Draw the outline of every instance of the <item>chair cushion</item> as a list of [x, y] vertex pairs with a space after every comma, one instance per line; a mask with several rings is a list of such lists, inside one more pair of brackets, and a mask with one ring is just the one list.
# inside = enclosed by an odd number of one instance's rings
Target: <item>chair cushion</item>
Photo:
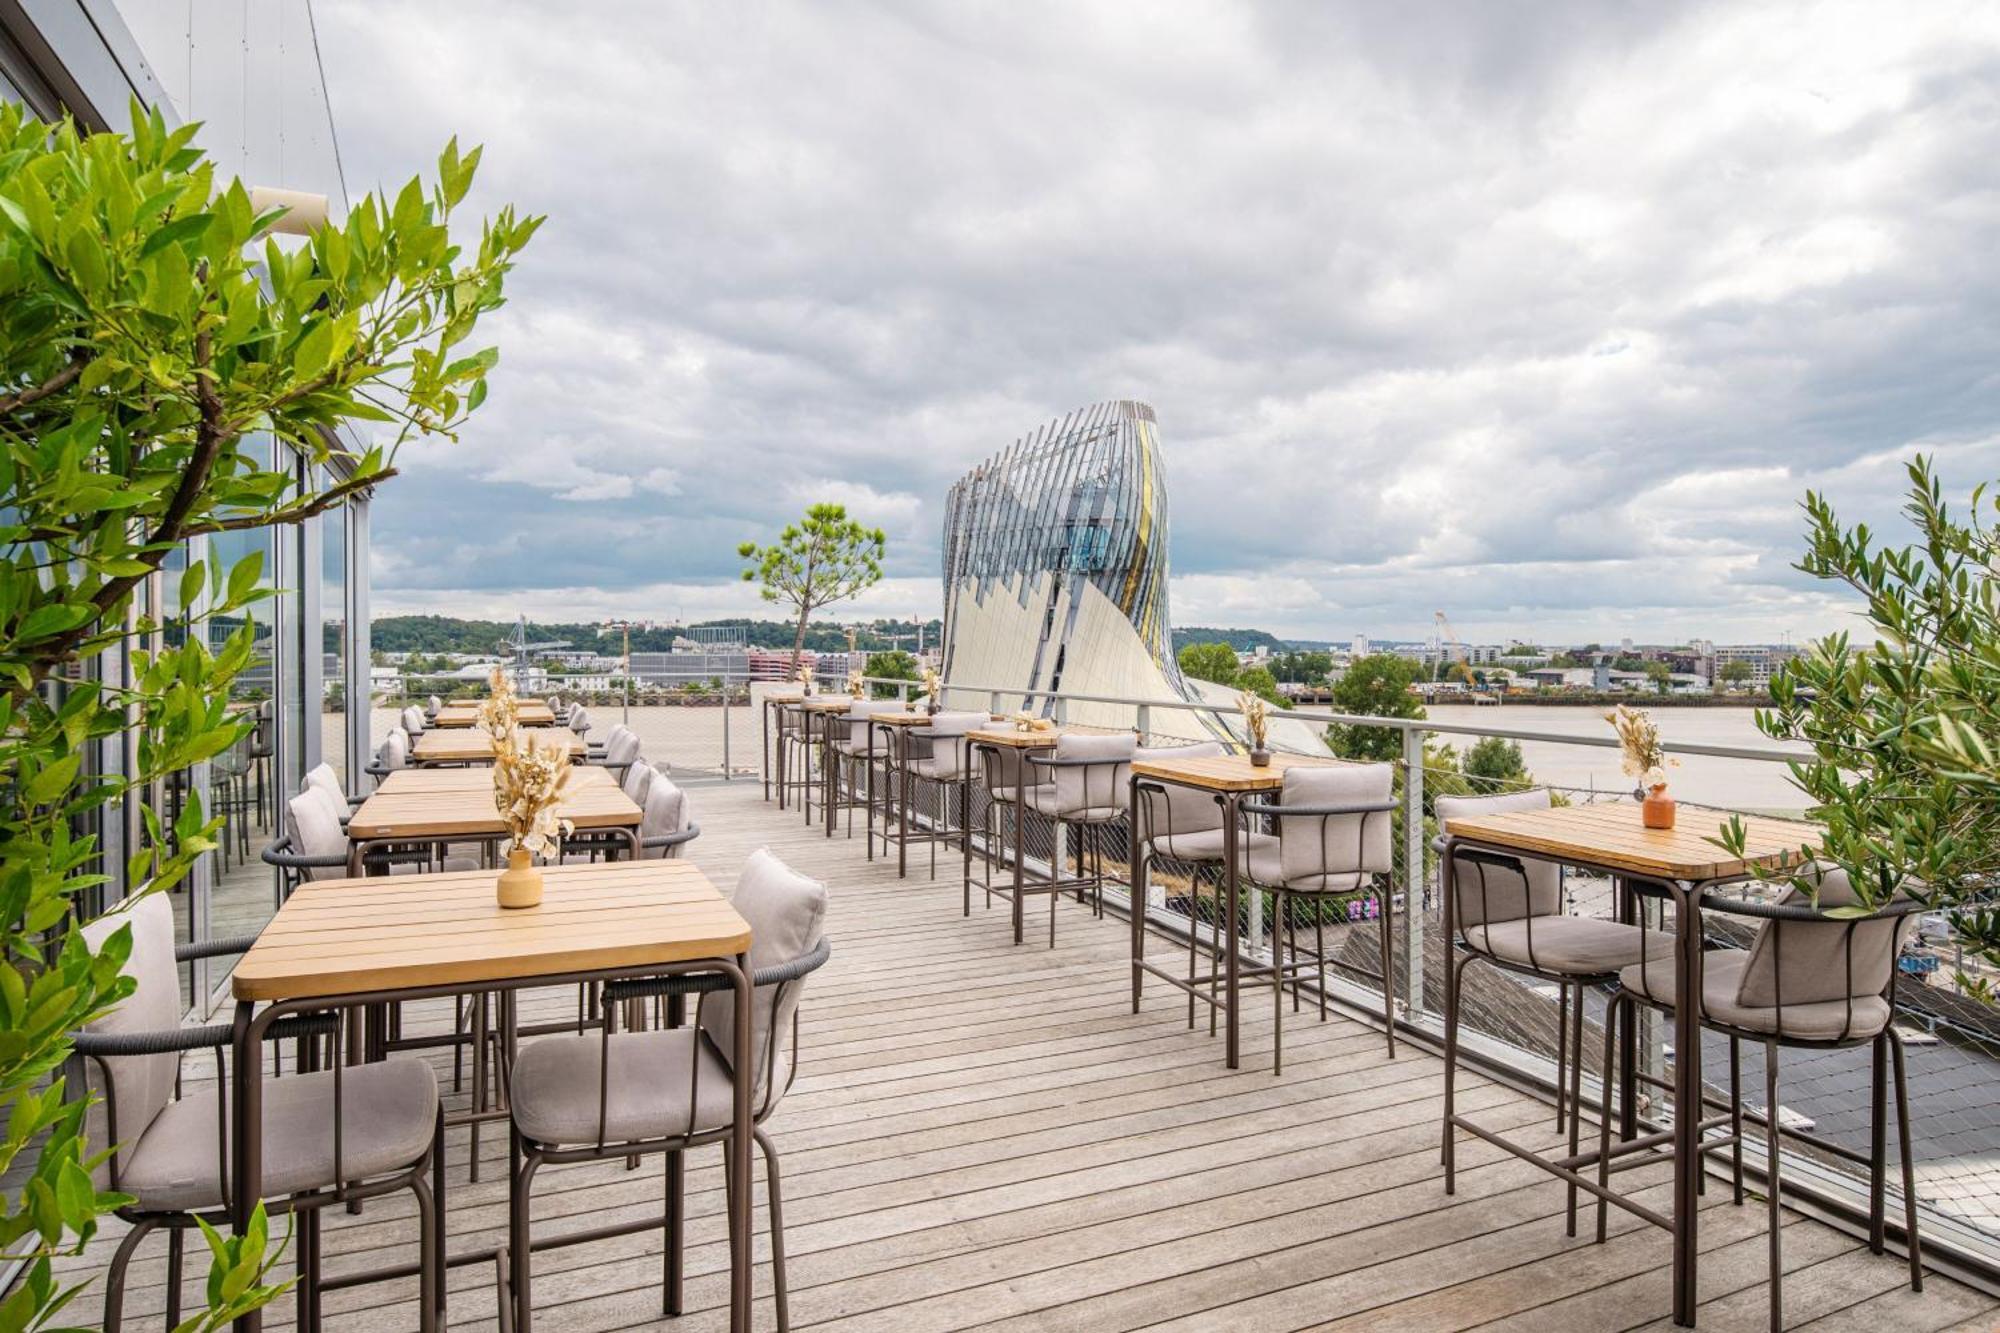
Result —
[[[615, 1143], [640, 1141], [722, 1128], [732, 1122], [733, 1086], [730, 1070], [707, 1039], [698, 1041], [695, 1027], [611, 1035], [605, 1099], [605, 1142]], [[547, 1145], [586, 1145], [598, 1142], [601, 1034], [541, 1038], [523, 1047], [515, 1062], [510, 1089], [512, 1116], [523, 1134]]]
[[[292, 796], [287, 804], [287, 825], [293, 846], [301, 855], [311, 857], [345, 856], [348, 852], [348, 838], [337, 813], [330, 808], [323, 793], [315, 791]], [[336, 879], [346, 876], [345, 867], [306, 867], [301, 873], [305, 879]]]
[[[131, 949], [122, 971], [135, 981], [135, 990], [119, 1006], [87, 1025], [92, 1033], [118, 1035], [177, 1029], [181, 1024], [182, 1007], [175, 950], [175, 925], [169, 893], [158, 892], [127, 900], [83, 927], [83, 934], [93, 951], [101, 950], [106, 940], [122, 927], [131, 927]], [[112, 1058], [103, 1061], [116, 1102], [118, 1137], [127, 1143], [139, 1138], [173, 1097], [180, 1056], [176, 1051]], [[111, 1142], [102, 1102], [91, 1110], [92, 1141], [100, 1146]], [[101, 1167], [96, 1175], [102, 1188], [109, 1188]], [[101, 1071], [91, 1062], [89, 1072], [94, 1079]]]
[[[1879, 996], [1889, 984], [1904, 935], [1916, 918], [1912, 915], [1871, 921], [1761, 921], [1743, 969], [1738, 1002], [1749, 1009], [1761, 1009], [1782, 1003], [1789, 1009], [1793, 1004], [1843, 1000], [1849, 993]], [[1817, 905], [1821, 910], [1858, 905], [1860, 901], [1844, 871], [1829, 868], [1818, 876], [1815, 895], [1794, 886], [1779, 901], [1791, 906]]]
[[[1391, 812], [1361, 815], [1277, 817], [1283, 877], [1263, 882], [1302, 886], [1310, 881], [1359, 883], [1362, 872], [1387, 872], [1393, 869]], [[1284, 771], [1281, 805], [1324, 806], [1368, 804], [1387, 801], [1392, 793], [1393, 768], [1387, 763], [1365, 765], [1301, 766]]]
[[1327, 872], [1319, 871], [1288, 880], [1281, 836], [1250, 832], [1239, 836], [1239, 877], [1262, 885], [1304, 893], [1337, 893], [1352, 892], [1370, 885], [1373, 881], [1373, 873], [1354, 871]]
[[[823, 935], [827, 898], [825, 885], [790, 868], [767, 848], [761, 848], [747, 861], [730, 902], [753, 930], [750, 957], [752, 970], [773, 967], [795, 959], [816, 949]], [[783, 987], [783, 1004], [777, 987], [758, 987], [751, 1000], [752, 1028], [750, 1044], [758, 1075], [752, 1095], [762, 1098], [769, 1075], [780, 1092], [787, 1080], [792, 1057], [789, 1027], [803, 987], [797, 984]], [[726, 1060], [733, 1054], [734, 1014], [729, 993], [704, 995], [700, 1010], [701, 1026], [707, 1031]], [[778, 1034], [775, 1068], [766, 1070], [764, 1058], [769, 1034], [775, 1026]]]
[[[1482, 897], [1476, 866], [1460, 862], [1455, 868], [1456, 878], [1454, 910], [1460, 926], [1476, 925], [1485, 920], [1514, 920], [1524, 915], [1522, 875], [1499, 876], [1489, 868]], [[1450, 820], [1551, 807], [1551, 796], [1545, 787], [1532, 790], [1477, 797], [1438, 796], [1434, 804], [1438, 828], [1443, 831]], [[1556, 914], [1560, 909], [1562, 870], [1558, 863], [1531, 857], [1516, 857], [1525, 877], [1527, 910], [1538, 916]]]
[[[423, 1159], [430, 1149], [436, 1126], [439, 1092], [430, 1066], [422, 1061], [400, 1058], [348, 1067], [341, 1072], [341, 1169], [350, 1180], [370, 1179], [406, 1169]], [[143, 1211], [205, 1210], [222, 1204], [217, 1096], [205, 1089], [168, 1105], [124, 1159], [118, 1188], [134, 1197]], [[296, 1191], [331, 1187], [335, 1182], [333, 1097], [334, 1075], [327, 1072], [266, 1079], [263, 1084], [263, 1193], [269, 1199]]]
[[1462, 931], [1468, 944], [1475, 949], [1509, 962], [1570, 976], [1607, 976], [1646, 958], [1672, 958], [1675, 939], [1665, 932], [1598, 918], [1552, 915], [1471, 926]]
[[629, 766], [622, 780], [621, 787], [625, 794], [637, 804], [644, 806], [646, 794], [657, 771], [652, 765], [641, 757]]
[[[1026, 807], [1044, 815], [1073, 823], [1098, 823], [1115, 821], [1125, 814], [1123, 808], [1116, 804], [1072, 805], [1066, 797], [1064, 787], [1055, 784], [1027, 788]], [[1080, 794], [1080, 788], [1069, 792], [1068, 796], [1073, 797]]]
[[[677, 785], [663, 775], [656, 775], [650, 782], [642, 807], [643, 812], [640, 830], [642, 839], [660, 837], [683, 831], [689, 826], [690, 812], [686, 795]], [[676, 857], [680, 855], [682, 844], [669, 847], [642, 849], [642, 856], [647, 858]]]
[[323, 762], [306, 773], [304, 781], [304, 788], [315, 788], [323, 791], [334, 798], [340, 810], [344, 813], [347, 807], [347, 796], [338, 776], [330, 764]]
[[1086, 765], [1041, 767], [1038, 775], [1056, 787], [1056, 808], [1043, 811], [1051, 814], [1059, 812], [1067, 819], [1094, 821], [1116, 818], [1122, 812], [1131, 775], [1130, 762], [1136, 750], [1136, 736], [1130, 733], [1101, 734], [1059, 734], [1052, 756], [1059, 760], [1085, 760]]
[[[1157, 839], [1222, 828], [1222, 809], [1213, 792], [1177, 784], [1161, 784], [1159, 789], [1145, 787], [1142, 783], [1139, 799], [1144, 832], [1150, 832]], [[1225, 754], [1226, 748], [1217, 741], [1196, 744], [1162, 747], [1139, 747], [1134, 754], [1135, 761], [1157, 761], [1210, 757]], [[1130, 784], [1119, 787], [1118, 798], [1121, 804], [1129, 804], [1131, 796]]]
[[[1793, 1003], [1788, 997], [1783, 1008], [1744, 1005], [1738, 997], [1751, 956], [1745, 950], [1725, 950], [1703, 954], [1702, 1003], [1704, 1019], [1753, 1032], [1813, 1041], [1869, 1038], [1880, 1033], [1889, 1022], [1889, 1004], [1878, 994], [1855, 996], [1851, 1008], [1845, 999]], [[1671, 1006], [1675, 999], [1675, 970], [1670, 958], [1664, 961], [1651, 959], [1622, 969], [1619, 980], [1624, 989]]]
[[[1200, 829], [1155, 837], [1146, 846], [1147, 855], [1185, 862], [1221, 862], [1224, 858], [1224, 830], [1218, 827], [1211, 829]], [[1267, 834], [1244, 834], [1239, 836], [1254, 838], [1269, 838]]]

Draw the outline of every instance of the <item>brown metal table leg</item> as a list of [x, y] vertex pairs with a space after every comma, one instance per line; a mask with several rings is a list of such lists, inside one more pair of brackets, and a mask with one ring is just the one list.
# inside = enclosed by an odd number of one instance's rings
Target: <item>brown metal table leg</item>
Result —
[[1016, 798], [1014, 802], [1014, 852], [1012, 918], [1014, 942], [1017, 946], [1024, 942], [1024, 916], [1023, 903], [1025, 855], [1024, 832], [1025, 774], [1022, 779], [1023, 785], [1016, 788]]
[[[1673, 892], [1676, 926], [1677, 996], [1680, 1002], [1674, 1005], [1675, 1046], [1674, 1168], [1674, 1320], [1678, 1326], [1693, 1327], [1698, 1296], [1697, 1249], [1698, 1187], [1702, 1166], [1699, 1151], [1702, 1115], [1699, 1009], [1700, 983], [1700, 930], [1695, 918], [1693, 889], [1687, 884], [1676, 884]], [[1766, 1108], [1772, 1125], [1777, 1123], [1777, 1108], [1774, 1104]]]
[[1225, 930], [1225, 1003], [1227, 1011], [1225, 1026], [1225, 1055], [1227, 1068], [1234, 1069], [1240, 1067], [1239, 1010], [1239, 933], [1238, 912], [1240, 889], [1237, 821], [1240, 813], [1240, 797], [1234, 792], [1224, 795], [1224, 872], [1226, 925]]
[[1140, 1011], [1143, 985], [1144, 931], [1147, 903], [1144, 865], [1141, 859], [1138, 814], [1139, 808], [1138, 779], [1135, 774], [1128, 782], [1128, 913], [1131, 930], [1131, 993], [1132, 1011], [1136, 1014]]

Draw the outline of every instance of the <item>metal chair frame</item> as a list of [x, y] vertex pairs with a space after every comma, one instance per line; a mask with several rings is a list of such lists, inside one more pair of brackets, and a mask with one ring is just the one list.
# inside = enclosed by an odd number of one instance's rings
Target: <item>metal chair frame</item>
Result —
[[[1089, 819], [1065, 815], [1050, 815], [1021, 800], [1017, 812], [1024, 829], [1027, 816], [1036, 814], [1051, 825], [1051, 847], [1046, 878], [1038, 880], [1024, 878], [1018, 885], [1004, 884], [998, 890], [1004, 898], [1019, 894], [1047, 894], [1050, 900], [1049, 943], [1052, 949], [1056, 941], [1056, 905], [1063, 891], [1074, 890], [1079, 904], [1091, 904], [1095, 918], [1104, 916], [1104, 874], [1102, 838], [1093, 837], [1087, 849], [1082, 835], [1074, 843], [1075, 875], [1065, 877], [1061, 863], [1065, 830], [1107, 827], [1129, 817], [1129, 812], [1119, 808], [1114, 815]], [[1133, 761], [1130, 755], [1112, 758], [1058, 757], [1053, 753], [1023, 753], [1023, 794], [1029, 786], [1050, 785], [1056, 769], [1080, 770], [1087, 787], [1091, 779], [1089, 769], [1100, 768], [1115, 774], [1120, 767], [1129, 770]], [[1050, 770], [1048, 781], [1026, 784], [1027, 773], [1040, 769]], [[1111, 783], [1112, 799], [1107, 808], [1115, 808], [1118, 783]], [[1016, 847], [1017, 857], [1024, 855], [1024, 848]]]
[[[1393, 934], [1395, 917], [1393, 872], [1367, 872], [1357, 869], [1349, 873], [1374, 876], [1373, 881], [1342, 890], [1304, 889], [1283, 884], [1263, 885], [1274, 897], [1274, 927], [1270, 943], [1271, 961], [1267, 968], [1254, 965], [1238, 973], [1257, 985], [1267, 973], [1274, 988], [1274, 1072], [1281, 1070], [1283, 997], [1289, 983], [1295, 1013], [1300, 1009], [1299, 974], [1316, 969], [1321, 1021], [1327, 1019], [1327, 964], [1380, 983], [1387, 1050], [1391, 1060], [1396, 1056]], [[1287, 910], [1293, 899], [1344, 901], [1372, 897], [1379, 903], [1379, 972], [1372, 972], [1326, 956], [1323, 923], [1315, 912], [1315, 946], [1302, 961]], [[1319, 820], [1319, 845], [1324, 850], [1328, 820], [1356, 817], [1356, 864], [1362, 862], [1370, 819], [1391, 819], [1399, 804], [1393, 800], [1325, 805], [1289, 805], [1273, 802], [1245, 801], [1239, 808], [1250, 817]]]
[[[265, 1201], [267, 1212], [293, 1215], [297, 1222], [297, 1321], [302, 1328], [319, 1329], [323, 1292], [408, 1275], [409, 1265], [392, 1271], [369, 1270], [328, 1279], [321, 1270], [320, 1209], [336, 1204], [357, 1205], [363, 1200], [406, 1188], [416, 1197], [419, 1219], [420, 1328], [426, 1332], [442, 1327], [446, 1297], [444, 1281], [444, 1115], [440, 1103], [429, 1153], [406, 1170], [363, 1182], [345, 1179], [341, 1107], [344, 1059], [341, 1021], [331, 1012], [278, 1018], [263, 1034], [266, 1041], [296, 1040], [299, 1072], [316, 1072], [323, 1063], [333, 1076], [334, 1185]], [[115, 1211], [132, 1225], [112, 1256], [106, 1275], [103, 1329], [115, 1333], [122, 1327], [125, 1273], [140, 1243], [156, 1229], [167, 1228], [169, 1245], [166, 1320], [169, 1327], [179, 1326], [185, 1236], [202, 1222], [221, 1229], [230, 1226], [230, 1154], [227, 1133], [231, 1112], [229, 1069], [224, 1053], [232, 1044], [235, 1029], [228, 1023], [139, 1033], [76, 1032], [71, 1037], [77, 1086], [87, 1086], [87, 1067], [96, 1067], [103, 1088], [110, 1191], [121, 1186], [116, 1092], [108, 1059], [207, 1049], [215, 1052], [218, 1107], [218, 1169], [224, 1201], [205, 1212], [146, 1211], [132, 1205]], [[255, 944], [256, 936], [175, 945], [176, 962], [241, 954]]]
[[[1708, 1014], [1698, 969], [1692, 998], [1701, 1027], [1728, 1038], [1730, 1047], [1730, 1092], [1727, 1102], [1728, 1138], [1710, 1143], [1731, 1148], [1735, 1204], [1744, 1200], [1742, 1149], [1745, 1122], [1763, 1121], [1769, 1277], [1769, 1327], [1776, 1333], [1783, 1325], [1782, 1202], [1781, 1146], [1786, 1137], [1869, 1169], [1869, 1249], [1878, 1256], [1886, 1251], [1886, 1103], [1889, 1069], [1893, 1067], [1903, 1205], [1903, 1236], [1913, 1293], [1923, 1290], [1921, 1242], [1917, 1221], [1904, 1041], [1897, 1028], [1896, 982], [1902, 920], [1926, 909], [1914, 898], [1900, 898], [1864, 916], [1833, 917], [1816, 906], [1758, 901], [1734, 896], [1709, 888], [1697, 896], [1694, 917], [1708, 945], [1706, 913], [1758, 922], [1773, 951], [1773, 1005], [1780, 1031], [1773, 1033], [1732, 1025]], [[1780, 1049], [1850, 1049], [1871, 1046], [1871, 1152], [1864, 1154], [1812, 1132], [1782, 1126], [1778, 1112]], [[1784, 922], [1840, 927], [1845, 989], [1842, 1032], [1831, 1040], [1784, 1033], [1783, 958]], [[1880, 1031], [1858, 1034], [1854, 1028], [1854, 958], [1854, 936], [1861, 926], [1886, 922], [1895, 930], [1888, 978], [1881, 993], [1888, 1012]], [[1603, 1186], [1609, 1157], [1610, 1075], [1616, 1030], [1633, 1027], [1638, 1006], [1672, 1014], [1674, 1006], [1619, 987], [1613, 993], [1605, 1024], [1605, 1072], [1600, 1109], [1599, 1182]], [[1747, 1039], [1763, 1045], [1765, 1109], [1762, 1117], [1746, 1113], [1740, 1097], [1740, 1044]], [[1634, 1081], [1665, 1084], [1630, 1068], [1630, 1042], [1620, 1093], [1629, 1100]], [[1597, 1240], [1606, 1237], [1606, 1198], [1598, 1195]], [[1635, 883], [1639, 897], [1665, 897], [1657, 888]], [[1642, 932], [1647, 928], [1643, 911], [1638, 914]]]
[[[619, 1141], [606, 1138], [611, 1044], [620, 1007], [650, 998], [666, 1000], [668, 1027], [685, 1025], [685, 997], [732, 989], [728, 977], [695, 964], [661, 971], [657, 976], [603, 983], [600, 1034], [597, 1135], [594, 1143], [564, 1148], [536, 1142], [511, 1123], [508, 1292], [503, 1295], [502, 1313], [511, 1313], [511, 1329], [529, 1333], [532, 1326], [531, 1257], [535, 1250], [558, 1248], [659, 1228], [664, 1230], [663, 1313], [670, 1316], [683, 1313], [683, 1152], [721, 1142], [728, 1166], [733, 1125], [640, 1141]], [[541, 1167], [657, 1154], [666, 1154], [665, 1210], [661, 1216], [604, 1225], [537, 1240], [531, 1234], [532, 1185]], [[764, 1085], [763, 1097], [752, 1106], [753, 1139], [764, 1154], [771, 1225], [774, 1294], [780, 1331], [789, 1330], [780, 1175], [777, 1150], [762, 1124], [795, 1081], [799, 1070], [798, 1010], [794, 1008], [791, 1024], [792, 1061], [783, 1088], [775, 1080], [780, 1025], [771, 1024], [753, 1071], [734, 1071], [733, 1077], [751, 1077]], [[795, 985], [830, 959], [832, 942], [824, 936], [815, 950], [782, 964], [754, 972], [753, 988], [774, 987], [773, 1013], [782, 1005], [786, 987]], [[699, 1058], [690, 1061], [688, 1107], [700, 1107]], [[696, 1039], [714, 1045], [705, 1030]]]

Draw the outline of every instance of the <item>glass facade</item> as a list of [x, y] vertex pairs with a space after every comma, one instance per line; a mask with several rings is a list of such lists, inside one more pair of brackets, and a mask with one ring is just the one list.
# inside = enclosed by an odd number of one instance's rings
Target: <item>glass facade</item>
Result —
[[[349, 506], [298, 525], [196, 538], [169, 555], [164, 570], [139, 595], [143, 606], [162, 605], [191, 557], [230, 566], [254, 553], [262, 557], [261, 583], [277, 595], [202, 629], [212, 647], [247, 623], [256, 641], [255, 661], [237, 680], [230, 704], [253, 717], [251, 733], [233, 749], [106, 814], [98, 832], [114, 875], [138, 837], [143, 803], [169, 815], [194, 791], [226, 819], [223, 842], [172, 895], [177, 932], [184, 941], [253, 933], [277, 908], [280, 881], [259, 854], [283, 829], [285, 803], [309, 767], [324, 760], [348, 783], [361, 771], [366, 729], [346, 727], [345, 700], [367, 697], [366, 499], [358, 496]], [[66, 110], [87, 127], [124, 126], [129, 96], [160, 108], [171, 124], [199, 117], [207, 126], [198, 142], [217, 163], [218, 178], [326, 194], [334, 217], [345, 214], [345, 191], [304, 0], [278, 0], [253, 6], [198, 0], [186, 5], [102, 6], [52, 0], [31, 17], [33, 42], [20, 42], [0, 14], [0, 94], [46, 117]], [[322, 485], [340, 478], [267, 437], [252, 443], [259, 466], [293, 471], [303, 484]], [[196, 1014], [210, 1013], [225, 967], [195, 963], [183, 976], [184, 998]], [[99, 761], [114, 771], [137, 762], [130, 736], [109, 740]], [[123, 656], [111, 653], [98, 668], [111, 677], [129, 669]], [[116, 899], [123, 885], [105, 885], [102, 902]]]

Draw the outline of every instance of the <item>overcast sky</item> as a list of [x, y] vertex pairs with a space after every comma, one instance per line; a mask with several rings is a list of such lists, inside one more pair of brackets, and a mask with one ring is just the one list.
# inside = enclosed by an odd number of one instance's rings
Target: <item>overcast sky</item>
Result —
[[489, 331], [503, 352], [490, 399], [460, 444], [412, 449], [374, 509], [377, 612], [676, 617], [756, 612], [732, 550], [824, 498], [889, 531], [891, 576], [855, 613], [937, 613], [941, 497], [954, 477], [1050, 417], [1104, 398], [1137, 397], [1158, 410], [1172, 512], [1173, 619], [1319, 637], [1422, 635], [1442, 608], [1465, 637], [1798, 639], [1848, 623], [1847, 605], [1794, 574], [1803, 491], [1821, 487], [1857, 518], [1892, 521], [1905, 456], [1934, 451], [1955, 487], [2000, 475], [2000, 6], [1854, 4], [846, 5], [340, 4], [318, 6], [319, 32], [348, 181], [356, 192], [424, 170], [449, 134], [487, 148], [475, 209], [507, 201], [548, 216]]

